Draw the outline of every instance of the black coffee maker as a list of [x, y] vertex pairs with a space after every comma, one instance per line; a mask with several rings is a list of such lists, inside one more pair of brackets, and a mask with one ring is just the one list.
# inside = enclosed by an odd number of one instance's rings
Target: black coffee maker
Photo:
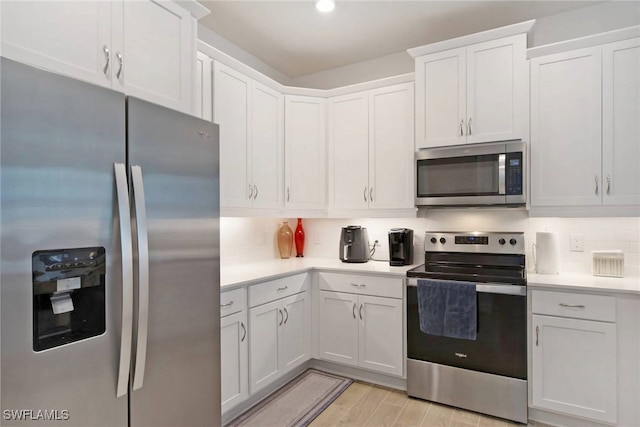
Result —
[[396, 266], [411, 265], [413, 262], [413, 230], [405, 228], [395, 228], [388, 231], [389, 241], [389, 246], [390, 266]]

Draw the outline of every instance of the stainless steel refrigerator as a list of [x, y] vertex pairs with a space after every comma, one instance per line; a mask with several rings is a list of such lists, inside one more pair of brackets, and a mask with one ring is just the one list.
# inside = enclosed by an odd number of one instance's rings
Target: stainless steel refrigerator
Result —
[[1, 58], [0, 223], [0, 321], [0, 425], [125, 426], [215, 426], [220, 424], [219, 273], [219, 202], [218, 125], [115, 92]]

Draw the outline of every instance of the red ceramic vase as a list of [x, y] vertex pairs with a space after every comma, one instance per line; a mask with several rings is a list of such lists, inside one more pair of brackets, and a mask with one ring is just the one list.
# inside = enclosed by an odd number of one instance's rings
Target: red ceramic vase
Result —
[[296, 251], [296, 257], [303, 257], [303, 253], [305, 237], [304, 229], [302, 223], [302, 219], [298, 217], [297, 227], [296, 227], [294, 235]]

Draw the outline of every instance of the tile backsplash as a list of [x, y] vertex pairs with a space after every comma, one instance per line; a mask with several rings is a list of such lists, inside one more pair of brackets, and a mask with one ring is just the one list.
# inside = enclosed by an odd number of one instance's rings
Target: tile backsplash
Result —
[[[625, 275], [640, 275], [640, 218], [549, 218], [529, 217], [527, 211], [504, 209], [461, 209], [457, 210], [437, 210], [422, 212], [420, 218], [385, 219], [357, 218], [345, 219], [303, 219], [306, 239], [304, 253], [307, 257], [337, 258], [340, 233], [341, 228], [348, 225], [360, 225], [367, 228], [371, 245], [377, 239], [380, 244], [374, 255], [375, 259], [388, 260], [388, 240], [387, 233], [389, 229], [402, 227], [414, 229], [415, 239], [414, 263], [419, 263], [422, 257], [425, 231], [521, 231], [525, 233], [526, 251], [528, 269], [533, 271], [532, 245], [535, 241], [536, 231], [558, 232], [561, 272], [591, 273], [591, 251], [617, 249], [625, 253]], [[221, 260], [223, 265], [266, 260], [279, 258], [276, 242], [276, 234], [283, 220], [287, 220], [291, 229], [295, 230], [297, 219], [251, 218], [227, 218], [221, 218]], [[584, 252], [574, 252], [569, 250], [570, 235], [577, 234], [584, 236]]]

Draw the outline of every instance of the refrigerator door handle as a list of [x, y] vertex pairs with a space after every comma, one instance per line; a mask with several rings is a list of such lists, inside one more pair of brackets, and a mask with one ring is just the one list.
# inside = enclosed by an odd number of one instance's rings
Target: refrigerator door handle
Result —
[[148, 323], [149, 289], [149, 258], [147, 226], [144, 189], [141, 166], [131, 166], [132, 180], [132, 187], [135, 215], [138, 256], [138, 323], [137, 328], [136, 353], [134, 371], [133, 390], [138, 390], [143, 386], [146, 358]]
[[116, 397], [127, 395], [130, 370], [133, 318], [133, 259], [130, 211], [127, 178], [125, 165], [121, 163], [114, 163], [114, 167], [118, 208], [121, 250], [122, 276], [122, 309], [120, 353]]

